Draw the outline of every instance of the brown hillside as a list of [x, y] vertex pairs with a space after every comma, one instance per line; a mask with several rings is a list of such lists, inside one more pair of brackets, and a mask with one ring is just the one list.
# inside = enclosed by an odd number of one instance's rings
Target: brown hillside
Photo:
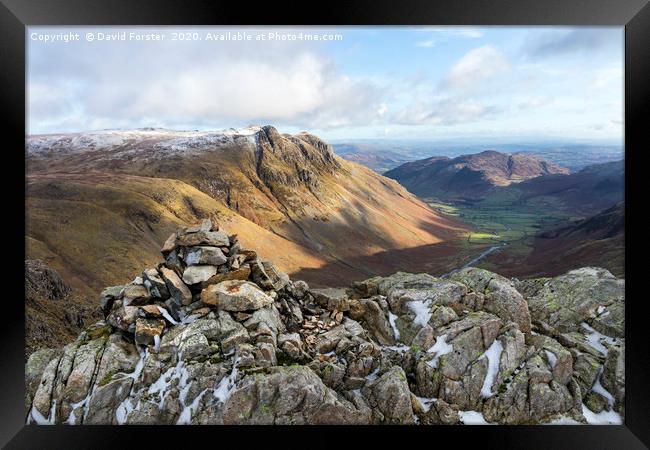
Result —
[[[330, 146], [314, 136], [304, 133], [294, 136], [279, 134], [272, 126], [219, 134], [171, 132], [159, 130], [31, 137], [28, 143], [27, 227], [28, 257], [44, 259], [75, 287], [92, 296], [103, 286], [127, 281], [130, 273], [157, 260], [160, 242], [180, 225], [192, 223], [209, 216], [220, 222], [224, 229], [237, 229], [243, 244], [258, 249], [262, 257], [274, 260], [281, 269], [290, 273], [308, 270], [316, 284], [331, 285], [389, 270], [401, 270], [409, 257], [390, 258], [376, 263], [363, 257], [412, 248], [421, 248], [455, 240], [463, 225], [451, 218], [441, 217], [394, 181], [334, 155]], [[309, 271], [325, 266], [327, 271]]]

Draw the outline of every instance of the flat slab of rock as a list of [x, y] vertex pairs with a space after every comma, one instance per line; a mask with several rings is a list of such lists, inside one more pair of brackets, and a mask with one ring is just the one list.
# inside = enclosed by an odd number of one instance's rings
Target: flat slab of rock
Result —
[[222, 273], [218, 273], [210, 278], [201, 285], [204, 288], [210, 285], [214, 285], [219, 283], [223, 281], [232, 280], [248, 280], [251, 273], [250, 265], [244, 265], [238, 269], [232, 270], [228, 272]]
[[170, 294], [178, 305], [187, 305], [191, 303], [192, 295], [189, 289], [173, 270], [168, 269], [161, 266], [160, 271], [162, 276], [168, 288]]
[[217, 266], [227, 263], [227, 258], [219, 247], [204, 246], [194, 247], [188, 248], [184, 258], [185, 263], [189, 266], [198, 265], [210, 265]]
[[348, 296], [345, 289], [341, 288], [323, 288], [321, 289], [311, 289], [310, 291], [319, 305], [329, 311], [346, 311], [350, 310]]
[[149, 301], [151, 297], [148, 290], [144, 285], [132, 283], [124, 286], [123, 297], [126, 304], [135, 305], [140, 305], [145, 304]]
[[[189, 226], [184, 229], [184, 234], [197, 232], [202, 231], [210, 231], [213, 229], [213, 225], [211, 219], [207, 218], [196, 224]], [[215, 229], [215, 232], [218, 228], [218, 225]]]
[[222, 310], [235, 312], [257, 310], [265, 306], [273, 303], [273, 299], [267, 295], [253, 283], [241, 280], [227, 280], [215, 285], [211, 285], [201, 292], [201, 301], [206, 304], [217, 305]]
[[188, 247], [201, 246], [213, 246], [217, 247], [230, 245], [229, 239], [226, 233], [219, 231], [199, 231], [179, 236], [176, 238], [176, 245]]
[[177, 235], [178, 234], [174, 233], [170, 235], [163, 245], [161, 249], [161, 253], [166, 257], [169, 253], [176, 249], [176, 243]]
[[277, 270], [271, 261], [258, 261], [260, 260], [251, 262], [252, 277], [253, 281], [265, 289], [281, 290], [289, 281], [289, 277], [284, 273]]
[[210, 265], [194, 265], [186, 268], [183, 274], [183, 280], [187, 285], [192, 285], [207, 281], [209, 279], [217, 273], [217, 267]]

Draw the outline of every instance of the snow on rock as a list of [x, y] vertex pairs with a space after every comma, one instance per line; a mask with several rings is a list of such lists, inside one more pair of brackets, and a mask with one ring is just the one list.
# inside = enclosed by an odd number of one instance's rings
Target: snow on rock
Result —
[[388, 312], [389, 322], [393, 330], [394, 335], [396, 340], [400, 340], [400, 333], [396, 325], [397, 316], [393, 313], [390, 311]]
[[576, 420], [566, 416], [563, 415], [546, 423], [542, 423], [542, 425], [582, 425], [582, 423], [577, 421]]
[[428, 412], [435, 399], [436, 398], [431, 398], [415, 396], [420, 403], [424, 412]]
[[599, 413], [595, 413], [583, 404], [582, 407], [582, 411], [583, 415], [587, 421], [591, 425], [619, 425], [623, 423], [623, 420], [619, 413], [613, 411], [603, 411]]
[[160, 154], [171, 153], [182, 153], [198, 149], [208, 148], [241, 141], [255, 143], [255, 136], [262, 130], [258, 125], [244, 128], [233, 128], [217, 131], [177, 131], [158, 128], [145, 128], [130, 130], [104, 130], [81, 133], [34, 135], [27, 136], [26, 150], [29, 155], [36, 155], [46, 153], [50, 151], [63, 151], [73, 153], [91, 151], [116, 149], [127, 144], [136, 142], [141, 143], [142, 149], [165, 150]]
[[408, 302], [408, 306], [416, 315], [412, 323], [422, 326], [426, 325], [430, 319], [432, 315], [429, 306], [428, 302], [420, 300], [415, 300]]
[[557, 359], [556, 355], [552, 352], [548, 350], [544, 350], [548, 360], [550, 367], [550, 368], [552, 371], [555, 367], [557, 363]]
[[221, 379], [219, 383], [214, 390], [214, 397], [219, 401], [225, 404], [230, 397], [235, 388], [236, 379], [238, 374], [238, 369], [239, 359], [236, 359], [233, 365], [231, 374]]
[[603, 387], [600, 381], [603, 370], [602, 367], [592, 388], [593, 391], [601, 395], [607, 399], [610, 409], [614, 407], [615, 400], [612, 394]]
[[602, 342], [609, 343], [607, 344], [613, 345], [617, 342], [615, 339], [604, 335], [594, 329], [585, 322], [581, 323], [582, 328], [586, 330], [589, 334], [586, 335], [587, 343], [592, 347], [602, 354], [606, 356], [608, 355], [608, 350], [606, 346]]
[[437, 338], [435, 344], [426, 352], [430, 353], [434, 353], [436, 357], [426, 362], [430, 367], [437, 368], [439, 359], [441, 356], [449, 353], [453, 351], [453, 346], [446, 342], [447, 335], [443, 334]]
[[171, 316], [165, 308], [158, 306], [158, 309], [163, 317], [173, 325], [178, 325], [178, 322], [174, 319]]
[[482, 413], [477, 411], [467, 410], [469, 411], [459, 411], [458, 415], [461, 422], [466, 425], [491, 425], [485, 419]]
[[503, 346], [499, 340], [495, 340], [491, 345], [479, 359], [488, 358], [488, 369], [481, 391], [481, 397], [490, 397], [493, 395], [492, 390], [492, 386], [499, 370], [499, 365], [501, 354], [503, 350]]

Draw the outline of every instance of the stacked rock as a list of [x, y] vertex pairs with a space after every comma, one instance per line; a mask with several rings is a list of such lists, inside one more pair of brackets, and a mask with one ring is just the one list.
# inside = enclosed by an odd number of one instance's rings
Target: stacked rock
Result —
[[147, 269], [127, 285], [107, 287], [100, 295], [100, 305], [108, 324], [134, 335], [136, 344], [157, 346], [166, 327], [180, 323], [189, 323], [208, 314], [217, 305], [221, 310], [237, 313], [254, 311], [272, 303], [277, 296], [276, 292], [286, 286], [290, 279], [286, 274], [279, 272], [271, 262], [259, 260], [255, 251], [243, 249], [236, 235], [228, 235], [208, 218], [198, 224], [180, 229], [167, 239], [161, 250], [165, 260], [156, 267]]
[[622, 423], [625, 411], [625, 376], [624, 281], [599, 268], [581, 268], [553, 278], [514, 281], [480, 268], [464, 268], [446, 278], [400, 272], [353, 283], [350, 288], [311, 289], [304, 281], [293, 281], [209, 221], [200, 224], [178, 230], [163, 245], [164, 262], [139, 274], [129, 285], [106, 288], [100, 296], [105, 319], [91, 326], [62, 349], [43, 349], [31, 354], [26, 366], [28, 423], [141, 424], [437, 424], [478, 423], [521, 424], [548, 423]]

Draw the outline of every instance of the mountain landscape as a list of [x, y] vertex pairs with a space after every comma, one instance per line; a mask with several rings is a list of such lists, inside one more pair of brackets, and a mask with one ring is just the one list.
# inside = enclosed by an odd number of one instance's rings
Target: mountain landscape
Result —
[[[441, 250], [431, 269], [442, 273], [450, 263], [447, 258], [464, 258], [452, 245], [469, 228], [461, 220], [435, 212], [397, 183], [362, 166], [340, 159], [325, 142], [310, 134], [282, 135], [270, 126], [218, 132], [176, 132], [154, 129], [30, 137], [27, 146], [27, 258], [44, 260], [58, 271], [73, 287], [89, 295], [106, 285], [122, 282], [135, 268], [154, 262], [158, 252], [157, 243], [178, 226], [206, 217], [218, 219], [224, 228], [236, 228], [243, 243], [256, 247], [263, 257], [273, 257], [280, 268], [288, 273], [303, 272], [307, 281], [316, 285], [327, 285], [400, 270], [415, 270], [418, 264], [408, 251], [433, 246]], [[383, 258], [364, 258], [381, 253]], [[328, 271], [316, 270], [327, 265]]]
[[624, 415], [624, 213], [622, 161], [593, 165], [575, 172], [528, 154], [490, 151], [456, 157], [435, 157], [405, 163], [383, 175], [335, 154], [331, 146], [310, 133], [288, 135], [268, 126], [209, 133], [146, 129], [29, 137], [27, 143], [26, 312], [27, 316], [26, 393], [27, 422], [41, 424], [454, 424], [621, 423]]
[[620, 425], [626, 419], [625, 374], [625, 183], [624, 30], [619, 27], [290, 27], [121, 27], [119, 31], [87, 25], [83, 30], [35, 26], [26, 42], [25, 113], [25, 384], [24, 421], [30, 425]]
[[452, 158], [432, 158], [407, 163], [385, 173], [416, 193], [434, 209], [460, 219], [474, 227], [468, 238], [468, 243], [488, 246], [480, 266], [510, 276], [528, 277], [557, 275], [573, 267], [591, 264], [602, 266], [620, 276], [624, 276], [624, 227], [624, 161], [616, 161], [586, 166], [576, 173], [526, 154], [509, 154], [488, 151], [477, 154]]
[[27, 259], [43, 261], [56, 270], [71, 287], [83, 311], [93, 311], [93, 299], [102, 286], [123, 283], [132, 271], [157, 259], [159, 241], [177, 227], [207, 216], [219, 221], [225, 229], [236, 228], [243, 244], [256, 247], [262, 257], [273, 258], [280, 269], [316, 286], [336, 286], [369, 276], [386, 275], [398, 270], [444, 274], [479, 258], [484, 267], [512, 276], [557, 275], [559, 271], [597, 262], [619, 276], [625, 275], [617, 238], [602, 239], [598, 233], [555, 232], [587, 219], [623, 201], [623, 162], [591, 165], [575, 173], [526, 153], [508, 154], [490, 151], [456, 157], [437, 157], [408, 162], [381, 175], [336, 155], [329, 144], [310, 134], [287, 135], [267, 126], [211, 132], [146, 129], [31, 136], [27, 142]]

